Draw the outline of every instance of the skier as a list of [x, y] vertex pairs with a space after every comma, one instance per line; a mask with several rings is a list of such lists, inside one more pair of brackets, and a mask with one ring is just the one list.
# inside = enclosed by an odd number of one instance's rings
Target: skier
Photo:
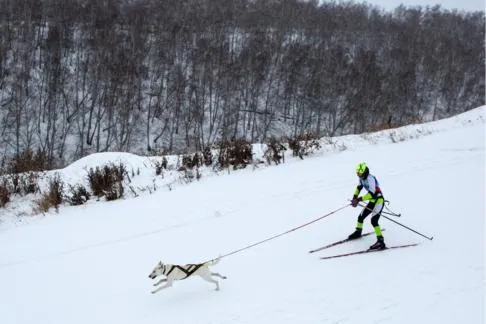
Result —
[[[356, 172], [359, 178], [359, 184], [355, 190], [351, 204], [353, 207], [357, 207], [360, 201], [368, 201], [367, 205], [361, 212], [358, 218], [356, 229], [353, 233], [348, 236], [349, 239], [356, 239], [361, 237], [364, 219], [371, 214], [371, 223], [377, 237], [377, 242], [370, 246], [370, 249], [375, 250], [385, 249], [386, 247], [381, 229], [378, 223], [384, 204], [384, 198], [377, 179], [369, 173], [369, 169], [366, 164], [363, 162], [357, 165]], [[360, 193], [363, 187], [368, 191], [365, 195], [359, 196]]]

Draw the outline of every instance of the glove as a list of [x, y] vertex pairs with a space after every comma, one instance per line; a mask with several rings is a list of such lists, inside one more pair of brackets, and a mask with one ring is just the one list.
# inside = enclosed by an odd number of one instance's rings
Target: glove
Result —
[[361, 197], [353, 197], [352, 201], [351, 199], [351, 204], [353, 207], [357, 207], [358, 203], [363, 200], [362, 199]]

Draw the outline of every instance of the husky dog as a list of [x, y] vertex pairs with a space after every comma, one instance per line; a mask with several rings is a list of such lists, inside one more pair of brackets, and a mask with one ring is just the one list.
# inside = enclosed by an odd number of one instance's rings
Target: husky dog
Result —
[[219, 262], [219, 258], [214, 260], [199, 264], [191, 264], [181, 265], [165, 264], [160, 261], [153, 269], [149, 276], [150, 279], [154, 279], [160, 276], [165, 276], [165, 278], [161, 279], [152, 285], [157, 286], [163, 282], [166, 282], [166, 284], [153, 290], [152, 293], [155, 293], [161, 290], [172, 286], [173, 280], [182, 280], [195, 275], [199, 276], [203, 279], [216, 285], [216, 290], [219, 290], [219, 282], [211, 277], [216, 276], [223, 279], [226, 279], [226, 277], [210, 271], [209, 266], [217, 264]]

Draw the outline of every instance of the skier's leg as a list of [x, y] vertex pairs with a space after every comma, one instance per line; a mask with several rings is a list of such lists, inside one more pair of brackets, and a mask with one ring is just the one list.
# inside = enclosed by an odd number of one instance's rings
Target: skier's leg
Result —
[[355, 239], [360, 237], [362, 233], [363, 225], [363, 223], [365, 219], [368, 215], [372, 213], [372, 211], [376, 204], [369, 202], [366, 207], [363, 209], [358, 217], [356, 228], [355, 232], [354, 232], [347, 237], [350, 239]]
[[386, 246], [384, 242], [384, 239], [381, 228], [378, 222], [381, 215], [382, 210], [384, 206], [384, 202], [383, 198], [379, 198], [377, 201], [375, 206], [372, 212], [371, 223], [374, 229], [377, 238], [377, 242], [370, 247], [372, 249], [382, 249], [386, 248]]

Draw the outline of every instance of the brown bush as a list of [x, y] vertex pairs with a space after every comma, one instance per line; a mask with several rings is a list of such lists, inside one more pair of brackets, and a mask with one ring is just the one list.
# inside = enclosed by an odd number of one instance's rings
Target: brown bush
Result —
[[40, 190], [38, 184], [38, 177], [39, 177], [38, 173], [31, 172], [27, 174], [26, 173], [22, 174], [11, 174], [5, 175], [1, 177], [0, 181], [3, 185], [9, 192], [11, 194], [25, 195], [31, 193], [39, 192]]
[[182, 161], [180, 161], [180, 167], [176, 170], [180, 171], [193, 170], [191, 169], [197, 168], [203, 165], [203, 154], [198, 152], [197, 152], [193, 154], [195, 155], [183, 155], [182, 157]]
[[31, 172], [27, 174], [17, 174], [13, 175], [12, 182], [14, 186], [14, 192], [18, 194], [22, 194], [26, 195], [31, 193], [35, 193], [40, 191], [38, 184], [38, 179], [39, 175], [35, 172]]
[[56, 175], [50, 179], [49, 183], [49, 187], [47, 191], [43, 193], [40, 199], [36, 201], [37, 208], [35, 209], [39, 212], [47, 212], [52, 206], [58, 211], [59, 206], [62, 202], [63, 193], [63, 189], [64, 185], [59, 176]]
[[27, 172], [32, 171], [37, 171], [52, 170], [55, 166], [49, 159], [45, 152], [39, 149], [35, 154], [31, 149], [27, 149], [22, 152], [11, 159], [9, 169], [9, 173], [14, 173], [14, 174]]
[[1, 175], [8, 174], [10, 170], [8, 169], [8, 165], [9, 163], [6, 156], [2, 156], [2, 158], [0, 160], [0, 173]]
[[273, 138], [270, 138], [267, 144], [267, 148], [264, 154], [265, 159], [266, 157], [267, 164], [271, 164], [272, 160], [277, 165], [284, 161], [284, 153], [282, 153], [288, 149], [280, 142], [280, 141], [275, 138], [271, 137]]
[[36, 213], [43, 213], [47, 212], [50, 208], [51, 207], [51, 203], [50, 198], [48, 193], [43, 193], [45, 194], [42, 194], [41, 198], [35, 201], [35, 203], [36, 207], [34, 209]]
[[298, 135], [292, 139], [288, 139], [289, 147], [293, 151], [293, 156], [297, 156], [303, 160], [303, 156], [307, 155], [311, 152], [320, 149], [319, 138], [317, 134], [313, 133], [303, 133], [305, 134]]
[[3, 180], [6, 181], [10, 180], [11, 188], [12, 193], [17, 194], [21, 194], [22, 192], [22, 187], [21, 185], [23, 182], [21, 178], [21, 175], [17, 174], [12, 174], [14, 175], [9, 175], [7, 176], [8, 180], [7, 179]]
[[211, 166], [213, 163], [213, 155], [211, 150], [210, 147], [205, 147], [202, 153], [203, 157], [203, 163], [207, 166]]
[[203, 154], [199, 152], [196, 152], [192, 157], [192, 165], [193, 169], [195, 167], [197, 168], [203, 165], [203, 161], [204, 159]]
[[253, 158], [252, 147], [251, 143], [243, 139], [235, 140], [227, 141], [219, 143], [219, 150], [218, 163], [221, 168], [225, 168], [231, 166], [235, 169], [244, 168], [252, 162]]
[[49, 192], [48, 192], [51, 199], [51, 201], [53, 205], [56, 209], [57, 210], [59, 205], [62, 203], [62, 197], [64, 184], [63, 183], [58, 175], [57, 175], [50, 179], [49, 184]]
[[75, 186], [70, 186], [70, 195], [68, 199], [70, 205], [74, 206], [79, 205], [81, 205], [85, 203], [89, 200], [91, 196], [87, 189], [83, 186], [82, 185], [79, 185]]
[[0, 208], [3, 208], [9, 201], [10, 203], [10, 197], [11, 193], [10, 192], [5, 185], [0, 185]]
[[163, 171], [163, 170], [168, 168], [168, 161], [166, 157], [164, 155], [161, 162], [157, 161], [155, 163], [156, 175], [162, 175]]
[[31, 172], [23, 179], [22, 184], [22, 189], [25, 194], [34, 193], [40, 191], [38, 184], [38, 173]]
[[386, 122], [380, 123], [375, 123], [375, 124], [368, 127], [368, 132], [376, 132], [384, 130], [392, 129], [397, 128], [403, 126], [414, 124], [419, 124], [423, 123], [423, 118], [419, 116], [411, 116], [400, 121], [392, 121], [392, 116], [390, 116]]
[[124, 193], [124, 188], [120, 180], [112, 185], [110, 189], [105, 191], [105, 197], [107, 201], [111, 201], [116, 200], [122, 197]]
[[120, 198], [124, 191], [119, 189], [120, 185], [123, 189], [122, 182], [127, 171], [123, 164], [118, 165], [110, 164], [102, 167], [96, 167], [96, 169], [91, 168], [88, 172], [88, 179], [93, 195], [100, 197], [104, 196], [108, 199], [108, 194], [110, 199], [111, 200]]
[[194, 167], [194, 163], [193, 158], [189, 155], [185, 155], [181, 157], [183, 158], [182, 159], [181, 166], [179, 170], [181, 171], [180, 169], [184, 170], [187, 169], [191, 169]]
[[164, 168], [165, 170], [166, 168], [166, 166], [165, 168], [163, 162], [155, 161], [155, 167], [156, 175], [161, 175]]
[[384, 124], [378, 124], [370, 126], [368, 130], [370, 132], [376, 132], [389, 129], [394, 128], [393, 125], [391, 125], [387, 123], [382, 123]]

